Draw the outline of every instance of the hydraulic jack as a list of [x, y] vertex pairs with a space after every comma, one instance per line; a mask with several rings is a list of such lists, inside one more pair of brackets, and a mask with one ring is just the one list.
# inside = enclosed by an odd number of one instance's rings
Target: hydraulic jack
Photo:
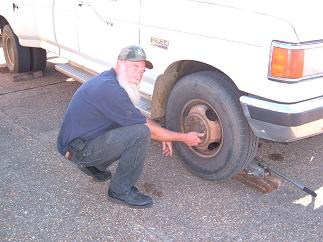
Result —
[[[285, 175], [270, 167], [262, 160], [255, 158], [249, 165], [246, 169], [241, 172], [233, 178], [235, 179], [264, 193], [269, 193], [279, 188], [282, 184], [282, 180], [277, 177], [279, 177], [291, 183], [304, 191], [314, 197], [318, 196], [314, 191], [295, 181]], [[271, 175], [275, 174], [276, 176]]]

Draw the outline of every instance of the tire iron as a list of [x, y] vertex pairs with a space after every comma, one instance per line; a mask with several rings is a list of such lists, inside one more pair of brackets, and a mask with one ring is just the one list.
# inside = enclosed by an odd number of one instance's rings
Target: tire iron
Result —
[[305, 192], [312, 196], [312, 197], [316, 197], [317, 195], [314, 191], [299, 183], [293, 180], [285, 175], [270, 167], [265, 163], [261, 160], [257, 159], [255, 159], [256, 163], [267, 172], [271, 172], [282, 178], [287, 181], [291, 183], [297, 187], [301, 189]]

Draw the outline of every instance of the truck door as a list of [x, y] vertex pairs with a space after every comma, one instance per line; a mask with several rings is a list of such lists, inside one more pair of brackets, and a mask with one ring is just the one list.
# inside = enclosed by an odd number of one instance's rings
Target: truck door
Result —
[[54, 26], [56, 41], [60, 48], [60, 55], [72, 61], [77, 62], [77, 55], [79, 51], [79, 46], [77, 32], [78, 26], [78, 6], [80, 1], [76, 0], [55, 0], [54, 5], [54, 13], [53, 17], [54, 21]]
[[89, 0], [79, 8], [79, 26], [78, 31], [80, 51], [83, 55], [95, 58], [92, 63], [97, 65], [91, 68], [98, 72], [106, 70], [108, 66], [114, 66], [118, 55], [122, 48], [128, 45], [139, 44], [139, 32], [140, 10], [140, 0]]
[[34, 12], [36, 27], [38, 35], [38, 36], [42, 42], [41, 43], [41, 47], [52, 52], [57, 53], [59, 52], [59, 49], [56, 44], [56, 39], [54, 29], [53, 15], [54, 7], [54, 0], [34, 0]]

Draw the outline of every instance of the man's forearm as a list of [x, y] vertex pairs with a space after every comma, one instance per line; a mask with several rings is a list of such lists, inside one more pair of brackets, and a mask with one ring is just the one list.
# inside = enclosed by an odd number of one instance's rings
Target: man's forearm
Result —
[[148, 118], [146, 119], [147, 123], [146, 124], [150, 130], [151, 134], [151, 138], [155, 140], [162, 141], [184, 141], [185, 139], [185, 133], [173, 132], [175, 131], [168, 130], [160, 126], [159, 124], [152, 120]]

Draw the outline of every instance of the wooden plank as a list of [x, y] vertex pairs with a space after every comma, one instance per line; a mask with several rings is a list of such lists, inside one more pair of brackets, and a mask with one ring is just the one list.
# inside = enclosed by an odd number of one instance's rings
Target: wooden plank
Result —
[[264, 193], [268, 193], [273, 192], [273, 191], [278, 189], [282, 184], [282, 180], [270, 174], [265, 176], [266, 177], [259, 177], [247, 174], [247, 172], [246, 171], [242, 171], [236, 176], [232, 178], [250, 187], [254, 188], [259, 191]]
[[16, 73], [12, 73], [11, 76], [12, 81], [16, 82], [21, 81], [25, 81], [37, 78], [39, 78], [43, 77], [43, 71], [35, 71], [37, 72], [32, 72]]

